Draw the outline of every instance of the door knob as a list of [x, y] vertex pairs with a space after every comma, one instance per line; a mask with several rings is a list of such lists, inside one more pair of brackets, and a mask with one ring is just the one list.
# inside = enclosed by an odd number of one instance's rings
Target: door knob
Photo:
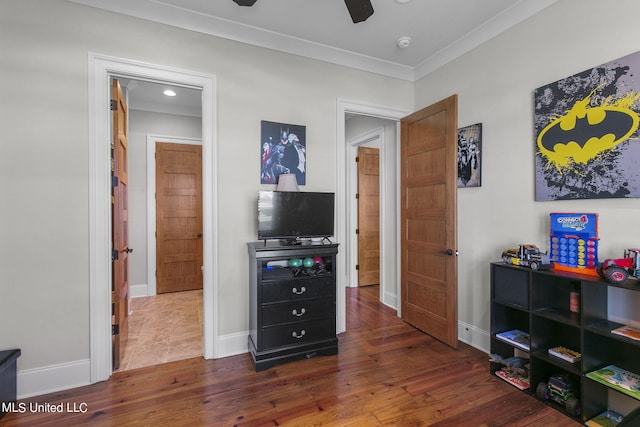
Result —
[[439, 252], [446, 255], [452, 256], [454, 252], [453, 251], [452, 249], [449, 249], [445, 250]]
[[124, 252], [128, 253], [132, 253], [133, 251], [133, 249], [127, 247], [124, 251]]

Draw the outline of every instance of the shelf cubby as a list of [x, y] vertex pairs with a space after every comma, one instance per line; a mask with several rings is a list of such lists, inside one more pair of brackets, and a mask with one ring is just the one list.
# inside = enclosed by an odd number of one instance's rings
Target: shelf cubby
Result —
[[[640, 341], [610, 333], [613, 329], [623, 326], [617, 314], [609, 313], [609, 303], [610, 291], [631, 293], [623, 295], [623, 299], [637, 299], [640, 295], [640, 282], [631, 278], [622, 284], [614, 285], [592, 274], [577, 274], [563, 271], [535, 270], [497, 262], [491, 264], [491, 352], [505, 358], [524, 354], [529, 360], [529, 374], [530, 388], [524, 391], [536, 396], [536, 386], [542, 382], [548, 382], [551, 375], [564, 374], [580, 387], [578, 391], [582, 414], [573, 418], [583, 423], [608, 409], [614, 409], [623, 414], [630, 412], [619, 408], [633, 408], [640, 405], [640, 400], [588, 377], [589, 372], [612, 365], [640, 376]], [[518, 329], [530, 333], [530, 351], [523, 352], [495, 337], [497, 332]], [[572, 363], [548, 354], [548, 348], [562, 346], [581, 353], [581, 360]], [[565, 407], [547, 399], [548, 404], [566, 414]], [[498, 363], [490, 362], [490, 372], [494, 373], [501, 368]], [[640, 315], [635, 319], [628, 319], [631, 323], [640, 321]]]

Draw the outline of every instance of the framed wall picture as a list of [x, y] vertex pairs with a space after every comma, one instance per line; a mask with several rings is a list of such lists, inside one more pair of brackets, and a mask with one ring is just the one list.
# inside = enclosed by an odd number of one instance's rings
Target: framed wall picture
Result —
[[481, 157], [482, 135], [482, 123], [475, 124], [458, 129], [458, 188], [467, 187], [477, 187], [481, 186]]
[[534, 93], [535, 123], [535, 164], [536, 184], [535, 197], [537, 201], [583, 199], [621, 198], [640, 197], [640, 136], [638, 131], [640, 106], [640, 53], [635, 53], [538, 88]]
[[261, 184], [277, 184], [279, 175], [283, 173], [288, 173], [295, 174], [298, 185], [306, 185], [306, 126], [266, 121], [261, 121], [261, 139], [260, 143], [261, 149]]

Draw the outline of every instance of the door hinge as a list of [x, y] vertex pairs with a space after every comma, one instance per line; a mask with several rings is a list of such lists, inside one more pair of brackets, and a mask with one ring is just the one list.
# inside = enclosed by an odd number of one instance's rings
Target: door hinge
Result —
[[119, 258], [119, 253], [117, 249], [112, 249], [112, 261], [117, 261]]
[[110, 99], [110, 110], [112, 111], [116, 111], [117, 109], [117, 101], [112, 99], [111, 101]]
[[117, 176], [112, 176], [112, 187], [118, 187], [118, 183], [119, 181]]
[[359, 229], [357, 229], [359, 228], [355, 229], [355, 234], [359, 234]]
[[359, 162], [359, 157], [355, 157], [355, 162]]
[[359, 193], [356, 193], [355, 196], [356, 199], [359, 199]]
[[355, 269], [358, 270], [359, 270], [359, 264], [356, 264]]
[[112, 335], [118, 335], [119, 333], [119, 324], [113, 324], [112, 327]]

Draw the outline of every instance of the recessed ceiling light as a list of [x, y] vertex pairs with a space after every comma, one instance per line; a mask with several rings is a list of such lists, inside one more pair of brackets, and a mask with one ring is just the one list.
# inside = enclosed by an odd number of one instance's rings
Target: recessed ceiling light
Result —
[[401, 4], [405, 4], [410, 2], [412, 0], [394, 0], [398, 3]]
[[163, 92], [166, 96], [172, 97], [176, 96], [176, 92], [172, 90], [168, 89]]

